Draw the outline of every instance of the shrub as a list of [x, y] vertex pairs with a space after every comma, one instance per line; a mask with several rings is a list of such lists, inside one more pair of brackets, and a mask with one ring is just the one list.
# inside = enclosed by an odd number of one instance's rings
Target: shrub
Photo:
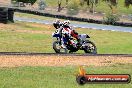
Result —
[[132, 14], [130, 14], [130, 18], [132, 22]]
[[39, 8], [39, 10], [44, 10], [46, 6], [46, 5], [45, 1], [42, 1], [42, 0], [38, 2]]
[[118, 15], [111, 14], [107, 14], [104, 18], [103, 21], [104, 19], [104, 23], [108, 24], [112, 24], [112, 25], [116, 23], [116, 22], [120, 20], [119, 19]]
[[71, 15], [75, 15], [78, 14], [79, 10], [79, 4], [76, 0], [74, 1], [70, 3], [69, 3], [67, 11], [67, 14]]

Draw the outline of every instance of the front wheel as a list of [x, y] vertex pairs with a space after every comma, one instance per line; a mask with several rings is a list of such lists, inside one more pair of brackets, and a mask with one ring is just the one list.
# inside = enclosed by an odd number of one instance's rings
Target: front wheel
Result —
[[97, 54], [97, 50], [96, 46], [93, 42], [86, 40], [85, 42], [84, 51], [85, 53], [96, 54]]
[[67, 53], [69, 51], [65, 48], [62, 48], [60, 42], [58, 41], [54, 41], [53, 44], [53, 48], [56, 53]]

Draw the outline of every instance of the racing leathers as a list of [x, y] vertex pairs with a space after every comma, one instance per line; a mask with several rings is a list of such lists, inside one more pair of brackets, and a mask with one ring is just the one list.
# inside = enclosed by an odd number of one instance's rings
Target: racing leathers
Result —
[[[62, 36], [64, 42], [66, 36], [67, 39], [69, 39], [71, 46], [72, 44], [74, 48], [78, 47], [76, 46], [77, 44], [78, 43], [73, 40], [75, 39], [79, 42], [79, 37], [77, 32], [74, 31], [76, 30], [73, 30], [70, 26], [66, 26], [64, 25], [62, 30], [62, 34], [64, 34], [63, 38]], [[74, 38], [74, 39], [73, 39], [73, 38]]]
[[79, 43], [79, 39], [77, 31], [76, 33], [75, 30], [72, 29], [69, 25], [65, 25], [61, 22], [59, 21], [57, 21], [53, 23], [53, 25], [56, 29], [55, 33], [53, 34], [57, 34], [61, 36], [61, 47], [66, 48], [65, 45], [67, 42], [67, 38], [69, 42], [70, 40], [70, 44], [74, 46], [73, 47], [77, 48], [76, 47], [77, 43], [72, 39], [75, 38]]

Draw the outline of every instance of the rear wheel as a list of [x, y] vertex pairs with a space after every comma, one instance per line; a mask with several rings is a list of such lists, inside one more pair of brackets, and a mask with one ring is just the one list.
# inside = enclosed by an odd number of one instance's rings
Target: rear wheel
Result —
[[53, 48], [56, 53], [67, 53], [69, 51], [65, 48], [62, 48], [59, 41], [54, 41], [53, 44]]
[[96, 46], [93, 42], [86, 40], [85, 43], [84, 52], [87, 53], [93, 54], [97, 54], [97, 50]]

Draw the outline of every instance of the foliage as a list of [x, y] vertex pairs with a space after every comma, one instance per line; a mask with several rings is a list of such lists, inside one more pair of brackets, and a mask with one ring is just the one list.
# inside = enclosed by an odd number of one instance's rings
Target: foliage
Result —
[[[80, 0], [80, 5], [84, 5], [84, 3], [87, 3], [88, 6], [92, 4], [93, 3], [98, 4], [100, 0]], [[115, 6], [116, 4], [117, 6], [117, 0], [101, 0], [111, 4]]]
[[67, 14], [72, 15], [76, 15], [79, 11], [79, 3], [75, 1], [71, 2], [69, 5], [68, 3], [68, 7]]
[[93, 3], [97, 4], [99, 1], [100, 0], [80, 0], [80, 5], [84, 5], [84, 3], [87, 3], [88, 6], [92, 4]]
[[[121, 16], [122, 14], [126, 15], [131, 14], [132, 10], [132, 5], [130, 6], [128, 7], [130, 8], [126, 8], [124, 5], [124, 1], [126, 0], [118, 0], [117, 2], [117, 6], [113, 8], [117, 8], [114, 10], [118, 11], [118, 12]], [[98, 4], [94, 5], [96, 6], [95, 9], [96, 12], [107, 13], [109, 13], [110, 9], [110, 8], [107, 3], [101, 0], [98, 1]], [[57, 0], [45, 0], [45, 1], [48, 7], [49, 6], [55, 8], [56, 8], [57, 4]], [[80, 5], [81, 1], [82, 1], [84, 0], [80, 0], [79, 7], [79, 9], [85, 9], [84, 7], [86, 7], [86, 11], [87, 10], [89, 10], [89, 7], [86, 2], [82, 5], [84, 6]], [[66, 4], [66, 0], [62, 0], [62, 6], [66, 7], [65, 6]], [[67, 0], [69, 1], [68, 4], [69, 4], [74, 0]]]
[[131, 5], [132, 5], [132, 0], [125, 0], [125, 6], [128, 7]]
[[117, 0], [101, 0], [106, 2], [107, 2], [107, 3], [112, 5], [115, 6], [117, 5]]
[[45, 1], [40, 0], [38, 3], [39, 6], [39, 10], [44, 10], [46, 6], [46, 5]]
[[118, 2], [117, 4], [117, 0], [102, 0], [105, 1], [107, 3], [111, 10], [112, 14], [116, 12], [114, 12], [114, 7], [117, 6]]
[[66, 0], [66, 7], [68, 4], [69, 0]]
[[118, 16], [114, 14], [107, 14], [105, 18], [104, 17], [104, 22], [108, 24], [115, 24], [117, 20], [118, 21], [119, 20]]
[[132, 22], [132, 14], [130, 14], [130, 18]]
[[91, 10], [89, 11], [94, 13], [95, 5], [98, 4], [99, 0], [80, 0], [80, 5], [83, 6], [84, 6], [85, 2], [87, 5], [87, 7], [88, 5], [90, 9]]
[[[86, 2], [87, 4], [90, 8], [90, 12], [94, 12], [95, 6], [96, 5], [98, 4], [100, 0], [87, 0], [80, 0], [80, 5], [83, 6]], [[117, 0], [101, 0], [102, 1], [106, 2], [107, 5], [108, 3], [108, 5], [113, 12], [113, 7], [111, 6], [116, 6], [117, 4]]]

